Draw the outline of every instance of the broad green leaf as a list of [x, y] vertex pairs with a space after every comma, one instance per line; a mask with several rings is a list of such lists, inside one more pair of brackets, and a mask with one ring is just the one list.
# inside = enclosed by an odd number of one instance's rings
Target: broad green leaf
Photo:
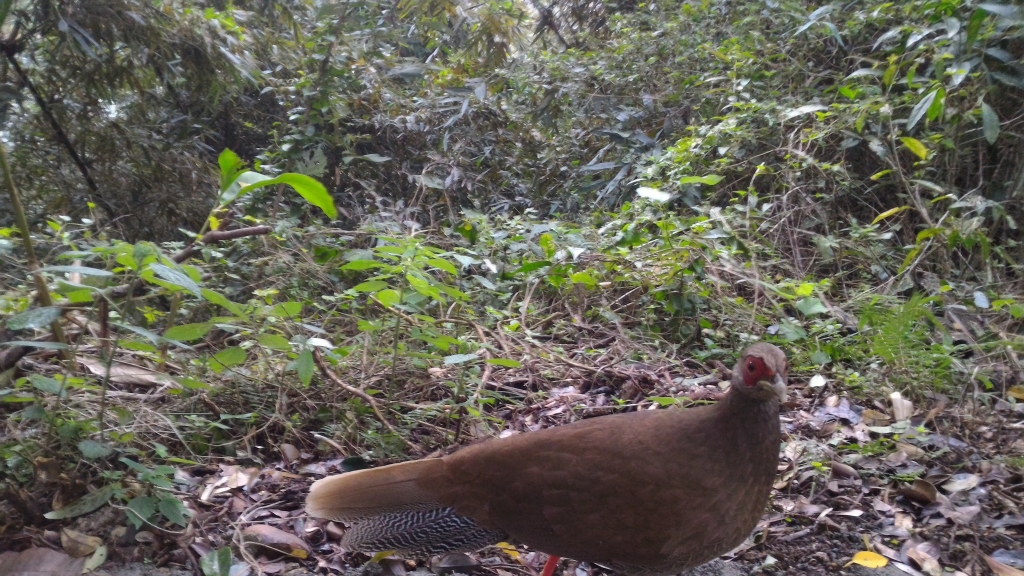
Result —
[[255, 172], [247, 171], [239, 175], [237, 179], [221, 196], [219, 200], [221, 206], [225, 206], [236, 199], [258, 189], [269, 186], [284, 184], [289, 186], [309, 203], [319, 208], [332, 220], [337, 218], [337, 211], [332, 198], [323, 185], [312, 177], [295, 173], [285, 173], [273, 178]]
[[449, 262], [445, 260], [438, 258], [433, 258], [426, 261], [429, 265], [442, 270], [449, 273], [449, 274], [456, 275], [458, 274], [458, 270]]
[[220, 169], [220, 190], [226, 190], [232, 183], [242, 168], [243, 164], [242, 160], [231, 149], [224, 149], [218, 157], [218, 162]]
[[114, 483], [103, 487], [93, 492], [86, 495], [71, 505], [44, 514], [44, 517], [51, 520], [57, 520], [77, 517], [94, 511], [106, 504], [117, 490], [122, 486], [118, 483]]
[[573, 283], [583, 284], [589, 287], [593, 287], [597, 285], [597, 280], [587, 272], [578, 272], [571, 275], [570, 278]]
[[927, 159], [928, 151], [923, 143], [916, 139], [911, 137], [901, 137], [900, 139], [907, 148], [922, 160]]
[[299, 355], [295, 363], [297, 373], [304, 386], [309, 386], [314, 370], [315, 365], [312, 353], [309, 349], [304, 349]]
[[460, 364], [471, 361], [479, 360], [481, 358], [475, 354], [457, 354], [444, 357], [444, 365], [453, 365]]
[[157, 502], [156, 498], [149, 496], [138, 496], [129, 501], [127, 505], [128, 512], [126, 515], [127, 519], [138, 529], [155, 515], [157, 508]]
[[164, 517], [179, 526], [183, 527], [187, 526], [188, 522], [185, 517], [191, 514], [184, 506], [182, 501], [170, 494], [165, 494], [160, 497], [158, 506], [161, 513]]
[[510, 368], [520, 368], [523, 364], [520, 362], [515, 360], [502, 358], [494, 358], [485, 360], [486, 363]]
[[359, 260], [351, 261], [339, 268], [343, 270], [355, 270], [353, 271], [365, 270], [373, 268], [385, 267], [387, 265], [381, 262], [367, 259], [368, 260]]
[[219, 373], [227, 368], [241, 364], [246, 360], [247, 355], [245, 350], [239, 347], [230, 347], [220, 351], [211, 358], [211, 368], [215, 373]]
[[59, 381], [53, 378], [48, 377], [41, 374], [31, 374], [28, 379], [33, 388], [48, 394], [59, 395], [66, 396], [65, 386]]
[[232, 561], [232, 552], [230, 547], [225, 546], [207, 554], [201, 558], [200, 563], [204, 576], [230, 576]]
[[936, 92], [936, 96], [933, 100], [927, 111], [927, 117], [929, 121], [934, 121], [940, 117], [944, 111], [945, 99], [945, 95], [946, 93], [944, 88], [939, 88]]
[[912, 110], [908, 119], [906, 127], [907, 132], [910, 133], [920, 120], [925, 116], [938, 94], [938, 90], [934, 90], [923, 97], [915, 106]]
[[374, 292], [385, 289], [388, 285], [386, 282], [378, 280], [372, 280], [374, 281], [369, 281], [358, 284], [352, 288], [353, 291], [361, 293]]
[[37, 270], [40, 272], [63, 273], [76, 273], [85, 276], [96, 276], [100, 277], [113, 276], [112, 272], [105, 270], [81, 266], [72, 266], [48, 266]]
[[162, 264], [156, 263], [151, 263], [148, 268], [157, 276], [166, 282], [173, 285], [189, 291], [198, 297], [202, 296], [200, 287], [185, 273], [174, 269]]
[[872, 221], [872, 225], [877, 223], [889, 217], [909, 209], [909, 206], [900, 206], [885, 211], [881, 213]]
[[247, 316], [242, 306], [229, 300], [223, 295], [218, 292], [204, 288], [201, 292], [203, 297], [208, 301], [222, 307], [239, 317], [247, 319]]
[[45, 307], [33, 308], [9, 317], [6, 323], [7, 328], [14, 330], [36, 329], [47, 327], [61, 317], [63, 310], [59, 307], [51, 306]]
[[207, 335], [213, 327], [213, 323], [193, 323], [174, 326], [165, 331], [163, 336], [168, 339], [173, 340], [177, 340], [187, 342], [200, 339]]
[[551, 266], [551, 261], [541, 261], [533, 262], [526, 264], [522, 266], [518, 269], [512, 272], [513, 275], [523, 273], [529, 273], [542, 268], [546, 267]]
[[818, 298], [810, 297], [806, 297], [796, 302], [796, 308], [806, 316], [810, 316], [820, 314], [827, 313], [828, 309], [824, 305]]
[[400, 296], [398, 292], [392, 289], [385, 289], [377, 293], [376, 297], [384, 307], [390, 307], [400, 302]]
[[271, 314], [276, 316], [288, 318], [293, 318], [297, 317], [301, 314], [303, 306], [301, 302], [290, 301], [278, 304], [273, 307], [271, 311]]
[[986, 140], [990, 145], [995, 144], [1000, 132], [1000, 121], [996, 112], [985, 102], [981, 102], [982, 113], [983, 133]]
[[85, 439], [78, 442], [77, 447], [84, 458], [88, 460], [92, 460], [104, 458], [113, 453], [113, 449], [106, 444], [90, 439]]
[[292, 351], [291, 343], [281, 335], [272, 333], [265, 333], [258, 336], [257, 341], [261, 346], [272, 349], [282, 351]]

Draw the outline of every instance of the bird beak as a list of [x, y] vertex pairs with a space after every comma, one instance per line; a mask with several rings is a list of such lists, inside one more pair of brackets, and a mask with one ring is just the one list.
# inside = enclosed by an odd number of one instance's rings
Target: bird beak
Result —
[[787, 388], [785, 380], [781, 375], [777, 374], [776, 373], [774, 381], [771, 385], [771, 389], [778, 397], [781, 403], [786, 402], [787, 392]]

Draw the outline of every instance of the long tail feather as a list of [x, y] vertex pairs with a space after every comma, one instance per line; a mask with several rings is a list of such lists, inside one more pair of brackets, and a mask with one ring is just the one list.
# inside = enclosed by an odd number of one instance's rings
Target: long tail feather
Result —
[[439, 459], [427, 459], [396, 464], [379, 468], [356, 471], [320, 479], [312, 485], [306, 500], [306, 510], [311, 516], [345, 521], [413, 508], [434, 508], [440, 506], [433, 494], [421, 487], [416, 481], [426, 478], [435, 477], [443, 473], [444, 463]]

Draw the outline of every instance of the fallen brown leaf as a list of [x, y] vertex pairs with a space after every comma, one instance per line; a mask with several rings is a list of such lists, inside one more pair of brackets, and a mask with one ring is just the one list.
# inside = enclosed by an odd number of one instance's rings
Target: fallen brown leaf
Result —
[[10, 552], [0, 553], [0, 574], [7, 576], [79, 576], [86, 562], [85, 558], [74, 558], [62, 552], [45, 548], [30, 548], [20, 553]]

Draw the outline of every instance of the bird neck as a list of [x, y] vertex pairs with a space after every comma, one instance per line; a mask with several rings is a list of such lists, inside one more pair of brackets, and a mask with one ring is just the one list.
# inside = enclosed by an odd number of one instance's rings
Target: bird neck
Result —
[[720, 415], [728, 421], [735, 427], [758, 430], [773, 429], [777, 431], [779, 426], [778, 418], [780, 402], [776, 397], [766, 400], [756, 398], [738, 389], [738, 385], [733, 384], [722, 400], [718, 403]]

